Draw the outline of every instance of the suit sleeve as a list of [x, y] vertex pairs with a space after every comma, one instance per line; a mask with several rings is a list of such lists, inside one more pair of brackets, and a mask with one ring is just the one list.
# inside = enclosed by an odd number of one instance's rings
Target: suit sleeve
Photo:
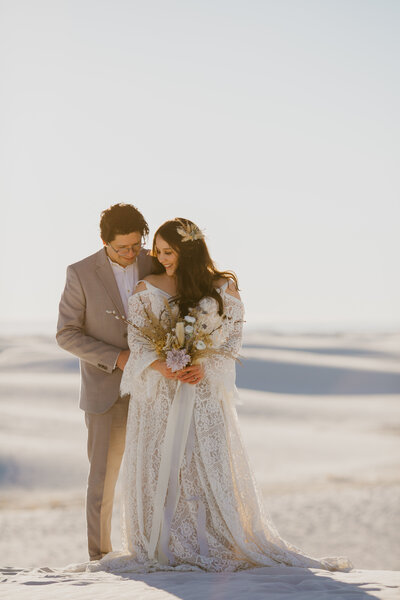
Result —
[[67, 267], [67, 277], [65, 287], [60, 301], [59, 310], [56, 339], [59, 346], [83, 360], [105, 372], [110, 373], [114, 370], [118, 356], [121, 349], [85, 334], [84, 328], [86, 308], [86, 298], [78, 275], [72, 266]]

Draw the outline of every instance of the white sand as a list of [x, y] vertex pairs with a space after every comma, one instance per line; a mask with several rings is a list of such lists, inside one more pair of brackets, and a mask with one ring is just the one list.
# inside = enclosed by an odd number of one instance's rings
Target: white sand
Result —
[[293, 568], [276, 567], [250, 570], [238, 573], [215, 574], [205, 573], [158, 573], [121, 577], [105, 573], [97, 574], [68, 575], [49, 572], [32, 572], [25, 574], [17, 574], [11, 570], [3, 574], [8, 580], [0, 589], [0, 597], [8, 600], [13, 598], [35, 600], [50, 599], [71, 600], [76, 599], [117, 600], [165, 600], [169, 599], [198, 600], [210, 599], [217, 600], [232, 600], [236, 598], [279, 600], [322, 600], [327, 598], [334, 599], [365, 599], [378, 598], [384, 600], [398, 600], [400, 587], [400, 573], [392, 571], [372, 571], [354, 570], [349, 573], [328, 573], [324, 571]]
[[[400, 335], [288, 336], [249, 334], [243, 354], [248, 358], [239, 372], [238, 383], [251, 389], [240, 389], [243, 404], [238, 407], [243, 436], [267, 507], [282, 535], [314, 556], [349, 555], [356, 569], [348, 574], [288, 568], [258, 569], [235, 574], [159, 573], [122, 578], [106, 574], [73, 574], [33, 571], [86, 560], [84, 497], [87, 466], [84, 418], [77, 406], [79, 378], [75, 360], [46, 338], [0, 339], [0, 565], [13, 567], [3, 573], [0, 598], [185, 598], [294, 598], [400, 598], [400, 446]], [[115, 548], [119, 547], [118, 506], [116, 502], [113, 535]]]

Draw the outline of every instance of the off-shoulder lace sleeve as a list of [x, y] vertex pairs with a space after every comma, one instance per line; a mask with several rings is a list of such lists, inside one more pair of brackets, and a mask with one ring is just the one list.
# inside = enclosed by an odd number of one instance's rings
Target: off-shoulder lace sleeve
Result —
[[149, 292], [146, 290], [135, 294], [129, 298], [129, 321], [133, 324], [128, 326], [128, 343], [130, 350], [130, 356], [124, 370], [121, 382], [120, 391], [122, 395], [131, 393], [134, 380], [142, 375], [147, 367], [159, 358], [149, 342], [141, 333], [139, 329], [146, 324], [146, 310], [151, 311]]
[[235, 364], [235, 360], [239, 355], [242, 343], [243, 320], [244, 314], [244, 307], [242, 302], [223, 290], [222, 294], [224, 305], [224, 314], [225, 316], [221, 330], [219, 349], [226, 352], [226, 354], [216, 354], [206, 360], [204, 364], [206, 377], [212, 382], [220, 385], [224, 385], [227, 390], [231, 391], [235, 389], [235, 377], [236, 373]]

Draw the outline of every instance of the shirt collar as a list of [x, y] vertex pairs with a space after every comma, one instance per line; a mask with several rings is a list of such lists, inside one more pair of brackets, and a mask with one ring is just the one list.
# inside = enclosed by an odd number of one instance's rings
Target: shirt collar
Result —
[[113, 269], [119, 270], [123, 272], [126, 272], [133, 269], [137, 263], [137, 260], [133, 263], [124, 267], [115, 262], [112, 261], [108, 255], [107, 254], [107, 258], [109, 262]]

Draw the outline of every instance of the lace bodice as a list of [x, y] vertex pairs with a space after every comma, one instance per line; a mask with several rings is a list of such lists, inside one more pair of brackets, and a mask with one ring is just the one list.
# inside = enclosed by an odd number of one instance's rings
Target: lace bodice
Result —
[[[223, 297], [224, 309], [224, 319], [218, 313], [218, 305], [214, 298], [206, 297], [200, 301], [199, 306], [207, 313], [210, 329], [217, 329], [213, 335], [214, 347], [222, 349], [233, 356], [238, 356], [241, 348], [244, 311], [243, 302], [226, 292], [227, 284], [218, 289]], [[121, 394], [129, 393], [133, 378], [142, 375], [145, 369], [158, 358], [157, 354], [134, 327], [128, 326], [128, 342], [131, 352], [130, 357], [124, 371], [121, 383]], [[146, 309], [151, 311], [157, 316], [163, 313], [165, 306], [165, 300], [170, 298], [169, 294], [146, 281], [147, 289], [137, 293], [129, 299], [129, 320], [138, 327], [143, 327], [146, 323]], [[216, 355], [204, 361], [204, 365], [207, 379], [214, 382], [221, 381], [232, 388], [235, 377], [235, 361], [225, 356]], [[146, 375], [154, 382], [162, 376], [153, 370]], [[172, 310], [178, 311], [177, 305], [172, 305]]]

